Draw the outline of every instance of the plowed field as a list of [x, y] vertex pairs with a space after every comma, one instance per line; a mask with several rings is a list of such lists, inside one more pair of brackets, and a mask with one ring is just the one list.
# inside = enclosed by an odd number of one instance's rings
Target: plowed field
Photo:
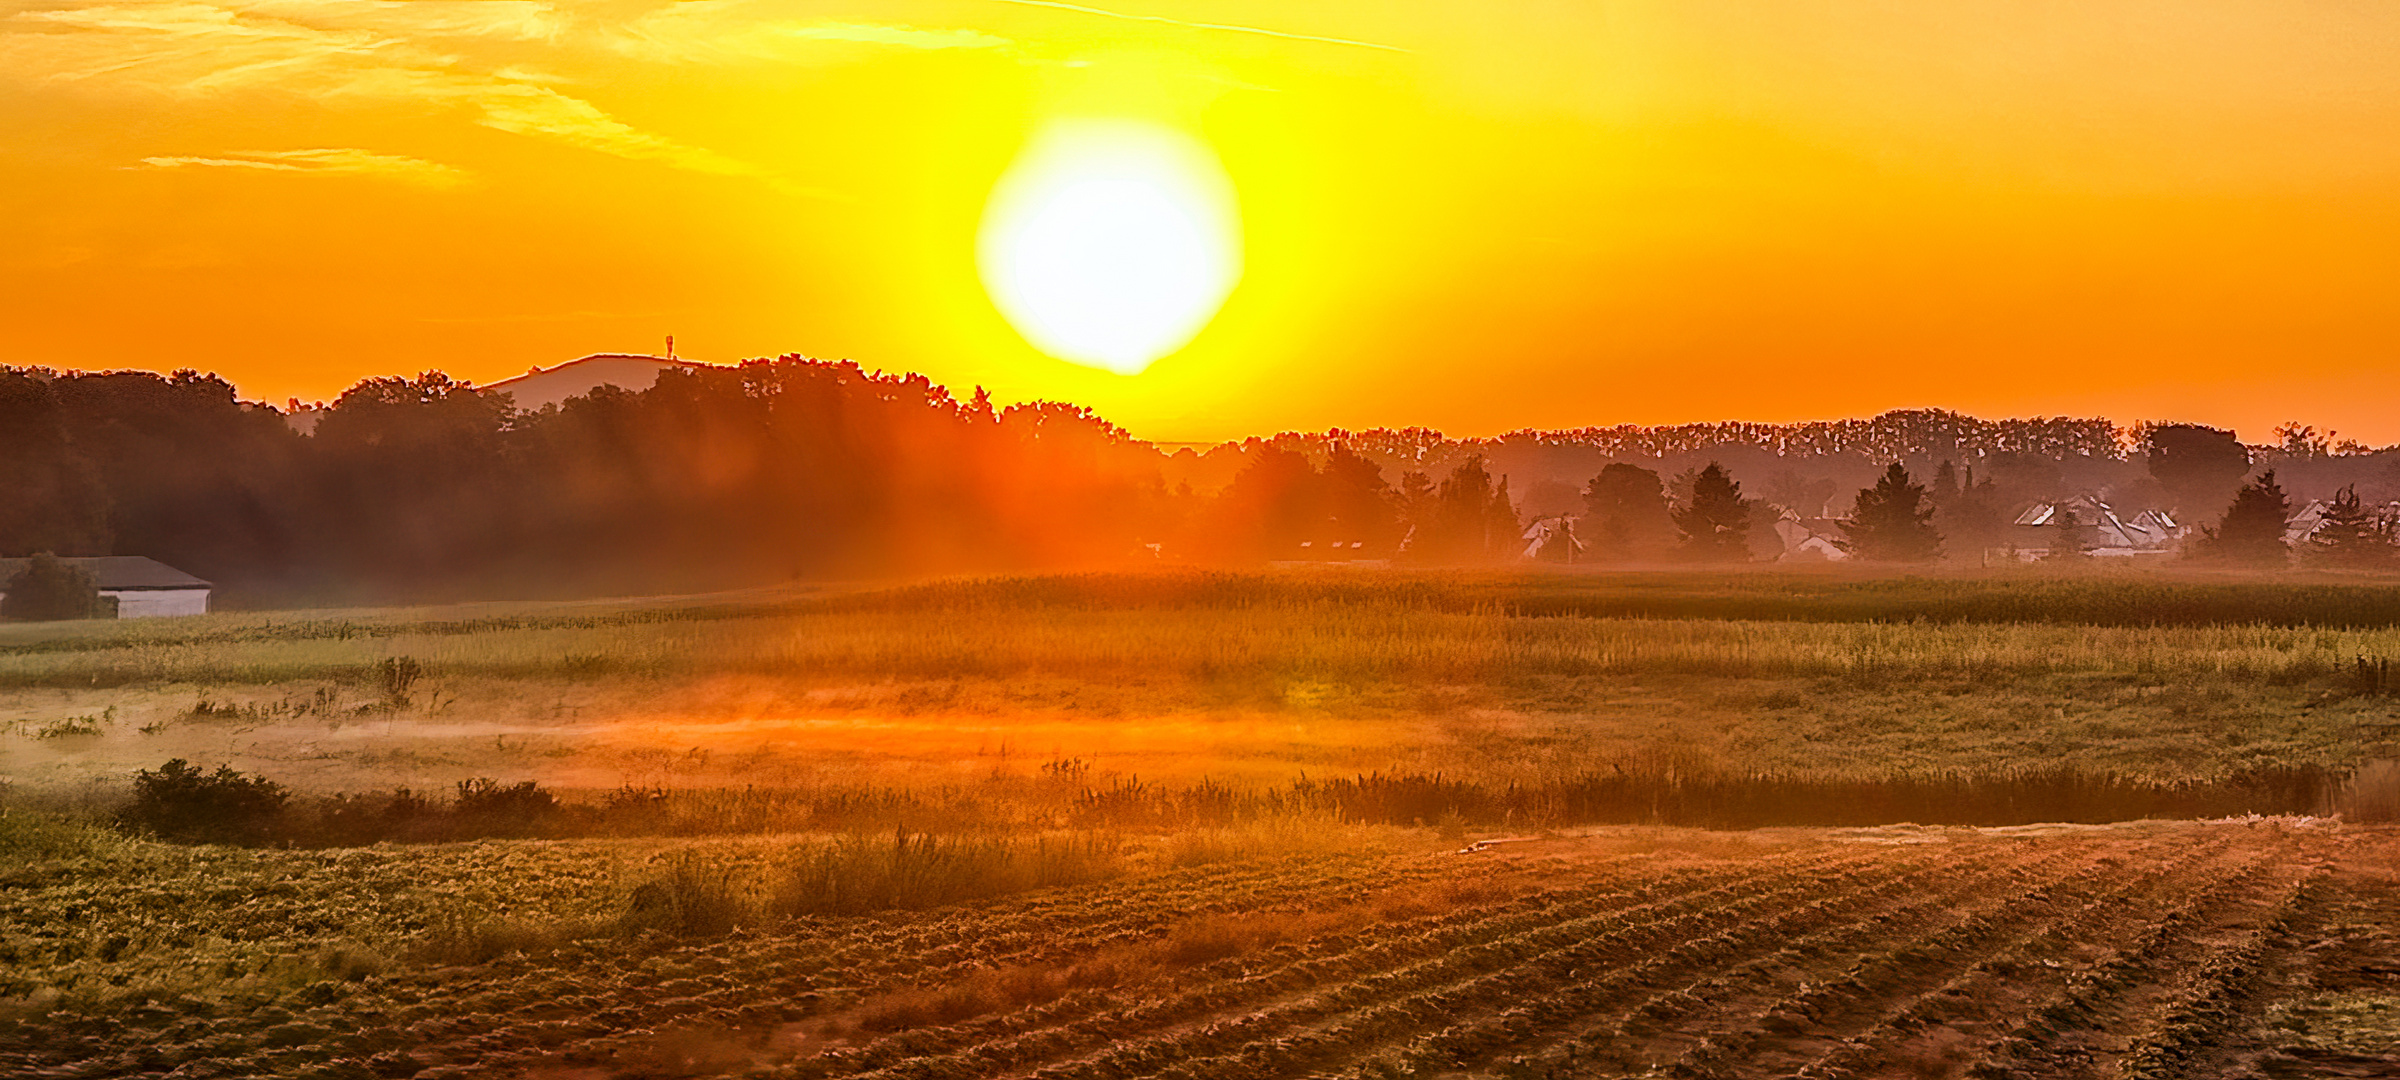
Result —
[[[929, 913], [796, 921], [707, 941], [594, 942], [472, 966], [404, 967], [367, 978], [296, 986], [270, 1001], [193, 995], [112, 1009], [20, 1009], [0, 1031], [0, 1076], [616, 1077], [749, 1075], [814, 1080], [1074, 1080], [1441, 1076], [1960, 1077], [2392, 1076], [2400, 1073], [2400, 898], [2392, 877], [2400, 833], [2303, 821], [2258, 821], [2089, 828], [1707, 834], [1622, 831], [1506, 844], [1473, 853], [1254, 863], [1185, 870]], [[11, 919], [44, 910], [38, 893], [19, 892]]]

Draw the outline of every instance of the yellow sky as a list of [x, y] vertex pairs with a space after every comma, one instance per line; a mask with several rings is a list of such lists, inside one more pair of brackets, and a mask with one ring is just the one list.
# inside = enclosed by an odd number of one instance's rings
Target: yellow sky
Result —
[[[1928, 404], [1996, 416], [2064, 412], [2235, 424], [2252, 440], [2291, 417], [2382, 443], [2400, 436], [2400, 8], [2366, 0], [1957, 0], [1580, 0], [1560, 3], [952, 0], [948, 2], [194, 0], [158, 3], [0, 4], [0, 363], [216, 369], [256, 398], [327, 397], [361, 376], [436, 367], [483, 382], [594, 351], [654, 351], [671, 332], [684, 355], [708, 361], [797, 352], [1090, 405], [1148, 438], [1203, 439], [1279, 429], [1421, 424], [1470, 435], [1528, 426], [1833, 417]], [[1244, 277], [1192, 345], [1131, 377], [1041, 357], [997, 313], [976, 277], [975, 227], [993, 183], [1044, 123], [1063, 118], [1136, 119], [1192, 133], [1216, 150], [1240, 200]]]

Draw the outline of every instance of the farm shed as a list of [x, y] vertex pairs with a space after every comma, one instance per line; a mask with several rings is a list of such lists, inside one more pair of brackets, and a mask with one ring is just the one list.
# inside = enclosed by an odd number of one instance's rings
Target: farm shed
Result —
[[[61, 561], [89, 571], [96, 577], [100, 594], [116, 601], [118, 618], [204, 614], [208, 611], [211, 583], [146, 557], [136, 556], [68, 557]], [[25, 569], [30, 560], [23, 558], [0, 558], [0, 596], [5, 596], [5, 584]]]

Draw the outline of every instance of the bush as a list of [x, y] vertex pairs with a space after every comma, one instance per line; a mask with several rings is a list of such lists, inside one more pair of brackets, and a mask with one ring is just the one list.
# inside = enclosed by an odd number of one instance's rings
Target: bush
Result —
[[5, 596], [0, 596], [0, 617], [29, 621], [42, 621], [116, 617], [116, 599], [100, 595], [94, 573], [47, 552], [34, 555], [24, 570], [10, 578], [5, 585]]
[[1124, 867], [1116, 846], [1099, 836], [1014, 838], [942, 837], [898, 831], [885, 838], [849, 837], [826, 845], [803, 849], [786, 865], [782, 886], [772, 905], [776, 912], [793, 916], [862, 914], [891, 909], [922, 909], [1048, 887], [1085, 884], [1117, 875]]
[[731, 867], [702, 860], [690, 852], [682, 852], [664, 861], [664, 869], [634, 889], [619, 924], [620, 933], [635, 934], [649, 929], [680, 937], [716, 936], [755, 920], [758, 912], [746, 892], [735, 885]]
[[555, 796], [530, 780], [508, 785], [490, 777], [458, 782], [453, 813], [463, 831], [482, 836], [528, 836], [540, 831], [553, 822], [561, 808]]
[[289, 794], [282, 786], [262, 777], [246, 776], [222, 764], [214, 774], [207, 774], [180, 758], [165, 763], [158, 771], [140, 770], [134, 779], [134, 802], [119, 815], [119, 823], [127, 828], [177, 842], [249, 844], [262, 843], [274, 835]]
[[393, 839], [431, 838], [438, 835], [439, 808], [410, 790], [403, 787], [389, 794], [339, 794], [318, 800], [306, 808], [314, 819], [297, 825], [298, 840], [310, 845], [357, 846]]

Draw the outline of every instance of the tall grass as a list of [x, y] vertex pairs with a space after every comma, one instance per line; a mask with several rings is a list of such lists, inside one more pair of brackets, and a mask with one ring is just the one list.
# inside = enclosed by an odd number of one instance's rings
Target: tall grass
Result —
[[112, 686], [166, 683], [255, 683], [331, 678], [378, 686], [396, 669], [507, 678], [742, 673], [933, 677], [1142, 671], [1206, 679], [1264, 670], [1375, 678], [1470, 678], [1660, 670], [1731, 674], [1842, 674], [1883, 669], [1998, 676], [2066, 668], [2221, 673], [2242, 677], [2315, 677], [2358, 656], [2400, 652], [2400, 583], [2186, 579], [2158, 573], [1901, 578], [1789, 573], [1272, 575], [1191, 572], [979, 579], [818, 598], [557, 605], [475, 617], [426, 618], [401, 608], [326, 618], [233, 615], [0, 632], [0, 686]]
[[778, 872], [769, 910], [788, 915], [843, 915], [893, 909], [921, 909], [1041, 888], [1085, 884], [1121, 874], [1125, 865], [1122, 843], [1106, 834], [958, 836], [897, 832], [883, 837], [854, 836], [797, 851]]
[[[665, 866], [635, 902], [635, 922], [678, 930], [742, 919], [744, 910], [823, 915], [940, 905], [983, 896], [1093, 880], [1119, 873], [1134, 837], [1155, 839], [1151, 861], [1193, 865], [1278, 853], [1332, 854], [1355, 847], [1357, 826], [1548, 828], [1595, 824], [1651, 824], [1730, 829], [1918, 823], [1981, 826], [2339, 812], [2362, 821], [2400, 817], [2400, 768], [2378, 761], [2353, 770], [2316, 766], [2261, 766], [2209, 780], [2161, 779], [2042, 762], [2007, 768], [1836, 773], [1738, 769], [1653, 756], [1628, 756], [1598, 767], [1515, 778], [1420, 772], [1378, 772], [1252, 787], [1116, 782], [1076, 789], [995, 783], [926, 790], [792, 787], [746, 791], [731, 805], [709, 790], [656, 792], [631, 811], [622, 798], [557, 804], [539, 821], [547, 838], [840, 834], [837, 840], [792, 848], [770, 899], [719, 902], [715, 897], [749, 892], [748, 869], [721, 863]], [[366, 815], [330, 830], [323, 807], [374, 807], [394, 797], [367, 793], [298, 801], [287, 815], [262, 824], [256, 843], [304, 848], [522, 837], [525, 823], [449, 813], [437, 803], [400, 817]], [[0, 815], [0, 851], [66, 852], [90, 839], [63, 826]]]
[[2349, 820], [2368, 823], [2385, 823], [2400, 822], [2400, 761], [2378, 760], [2366, 764], [2345, 778], [2334, 795], [2334, 810]]
[[2066, 672], [2287, 683], [2329, 679], [2367, 657], [2400, 656], [2400, 629], [2335, 629], [2257, 624], [2193, 626], [2089, 626], [2046, 623], [1826, 623], [1527, 615], [1496, 608], [1461, 613], [1379, 602], [1352, 604], [1291, 600], [1240, 608], [1090, 610], [990, 607], [944, 613], [865, 611], [582, 629], [498, 629], [451, 637], [404, 634], [385, 638], [140, 642], [68, 652], [0, 650], [0, 687], [258, 684], [327, 679], [374, 686], [395, 656], [409, 657], [435, 678], [587, 680], [605, 676], [665, 677], [744, 676], [862, 679], [1003, 679], [1032, 676], [1212, 682], [1267, 677], [1402, 683], [1455, 683], [1654, 673], [1712, 676], [2003, 680]]

